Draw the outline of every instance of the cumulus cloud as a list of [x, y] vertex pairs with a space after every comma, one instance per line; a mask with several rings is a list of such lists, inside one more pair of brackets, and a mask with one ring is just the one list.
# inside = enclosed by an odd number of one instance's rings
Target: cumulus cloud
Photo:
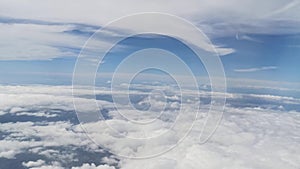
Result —
[[[203, 145], [197, 144], [198, 140], [194, 138], [193, 134], [198, 135], [197, 129], [193, 130], [191, 134], [192, 138], [188, 138], [171, 151], [159, 157], [153, 159], [139, 160], [124, 160], [122, 167], [126, 169], [139, 168], [147, 164], [149, 169], [162, 168], [176, 168], [180, 169], [187, 168], [211, 168], [209, 169], [225, 168], [229, 166], [232, 168], [280, 168], [284, 167], [295, 168], [299, 167], [296, 161], [300, 158], [296, 156], [300, 151], [294, 153], [287, 153], [293, 151], [298, 141], [297, 131], [293, 130], [289, 132], [283, 132], [288, 128], [293, 128], [298, 125], [291, 120], [295, 118], [299, 120], [299, 116], [297, 112], [285, 114], [281, 114], [280, 112], [272, 111], [249, 109], [230, 109], [226, 111], [226, 112], [222, 123], [210, 141]], [[286, 158], [284, 154], [290, 154]], [[295, 161], [284, 159], [294, 159]], [[287, 145], [289, 141], [291, 145]], [[289, 137], [293, 135], [296, 137]], [[277, 130], [281, 127], [280, 131]]]
[[[187, 168], [196, 169], [201, 168], [216, 169], [229, 167], [234, 168], [288, 168], [295, 169], [299, 168], [299, 141], [300, 136], [298, 131], [300, 119], [299, 113], [295, 110], [288, 111], [281, 109], [268, 109], [259, 104], [255, 107], [249, 107], [242, 100], [245, 96], [268, 101], [279, 103], [284, 105], [293, 104], [300, 104], [299, 98], [252, 94], [236, 94], [232, 93], [227, 95], [230, 99], [224, 114], [223, 120], [212, 138], [204, 144], [199, 144], [199, 138], [210, 104], [201, 104], [201, 111], [189, 135], [173, 149], [161, 155], [150, 158], [137, 160], [112, 156], [103, 157], [99, 160], [107, 164], [98, 164], [86, 162], [72, 167], [75, 168], [94, 168], [113, 169], [117, 166], [123, 169], [146, 168], [150, 169], [165, 168]], [[54, 122], [33, 122], [29, 120], [25, 121], [0, 123], [0, 131], [9, 133], [0, 139], [0, 156], [7, 159], [20, 158], [17, 154], [29, 152], [50, 157], [56, 154], [62, 154], [56, 158], [63, 158], [68, 155], [52, 148], [55, 147], [84, 147], [89, 151], [101, 151], [97, 145], [92, 143], [84, 133], [80, 126], [65, 120], [61, 120]], [[175, 135], [169, 134], [154, 141], [130, 140], [119, 141], [120, 136], [106, 126], [109, 124], [125, 136], [138, 137], [144, 137], [150, 134], [157, 136], [162, 132], [169, 130], [172, 121], [168, 120], [177, 115], [173, 111], [165, 112], [164, 118], [159, 118], [150, 126], [138, 126], [121, 117], [111, 104], [102, 100], [98, 102], [108, 109], [109, 119], [97, 122], [98, 124], [89, 124], [94, 132], [89, 135], [93, 138], [99, 138], [98, 143], [118, 154], [137, 155], [144, 155], [166, 149], [175, 143], [184, 131], [176, 128], [170, 129]], [[10, 114], [14, 114], [20, 111], [27, 111], [33, 108], [42, 110], [46, 108], [55, 110], [59, 105], [59, 108], [68, 111], [72, 109], [73, 103], [65, 100], [72, 100], [69, 86], [2, 86], [4, 93], [1, 97], [7, 99], [10, 95], [17, 99], [9, 99], [7, 103], [1, 103], [0, 110]], [[23, 165], [34, 168], [64, 168], [61, 163], [48, 163], [45, 159], [40, 158], [35, 160], [23, 161]], [[190, 100], [181, 103], [191, 108], [184, 114], [187, 116], [196, 110], [193, 104], [198, 104], [199, 100], [193, 99], [194, 95], [191, 95]], [[238, 100], [245, 107], [235, 107], [230, 105], [233, 99]], [[176, 121], [182, 126], [189, 126], [189, 117], [187, 119]], [[82, 98], [77, 99], [90, 99], [84, 93], [89, 93], [82, 88]], [[119, 111], [126, 113], [128, 106], [124, 105]], [[134, 112], [130, 112], [127, 117], [132, 118], [137, 117]], [[126, 93], [116, 90], [114, 94], [124, 95]], [[68, 158], [74, 161], [75, 155], [71, 154]], [[149, 114], [145, 118], [152, 119], [154, 115]], [[178, 96], [169, 96], [169, 98], [178, 99]], [[18, 93], [22, 93], [22, 97], [16, 97]], [[103, 93], [103, 89], [95, 92]], [[145, 94], [138, 92], [134, 94]], [[65, 99], [60, 99], [63, 95]], [[31, 100], [30, 105], [27, 100]], [[60, 95], [58, 91], [62, 91]]]
[[72, 169], [115, 169], [115, 167], [106, 165], [101, 165], [97, 166], [93, 163], [89, 164], [84, 164], [80, 167], [72, 167]]
[[[60, 164], [60, 163], [55, 161], [53, 162], [52, 163], [48, 165], [44, 165], [34, 166], [28, 167], [31, 169], [63, 169], [63, 168]], [[33, 162], [29, 162], [32, 164], [33, 164]], [[26, 162], [25, 164], [27, 164]]]
[[[1, 150], [0, 157], [11, 158], [15, 158], [16, 153], [17, 154], [26, 152], [37, 147], [45, 147], [66, 146], [74, 145], [79, 146], [88, 146], [91, 142], [85, 138], [85, 136], [79, 133], [75, 133], [71, 131], [67, 131], [73, 127], [70, 123], [66, 122], [62, 122], [46, 123], [43, 125], [36, 125], [32, 122], [18, 122], [16, 123], [5, 123], [1, 124], [1, 131], [3, 132], [8, 131], [13, 133], [4, 139], [0, 140], [1, 144], [0, 149]], [[40, 140], [35, 140], [31, 138], [40, 138]], [[41, 150], [37, 152], [42, 152]]]
[[45, 161], [40, 159], [36, 161], [32, 161], [24, 162], [22, 164], [23, 166], [31, 168], [29, 167], [38, 167], [46, 163], [45, 162]]

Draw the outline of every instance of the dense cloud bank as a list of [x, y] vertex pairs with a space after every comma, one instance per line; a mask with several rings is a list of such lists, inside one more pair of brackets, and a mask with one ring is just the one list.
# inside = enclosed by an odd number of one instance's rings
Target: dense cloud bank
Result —
[[[120, 115], [119, 110], [128, 117], [135, 120], [140, 120], [140, 116], [130, 110], [127, 105], [119, 103], [118, 111], [112, 101], [109, 91], [103, 87], [96, 90], [98, 104], [102, 107], [101, 111], [105, 116], [106, 120], [88, 124], [84, 127], [91, 127], [90, 133], [97, 143], [101, 143], [102, 148], [89, 139], [81, 127], [74, 111], [72, 94], [70, 86], [0, 86], [0, 140], [0, 168], [71, 168], [126, 169], [144, 168], [151, 169], [163, 168], [168, 169], [203, 168], [207, 169], [236, 168], [242, 169], [253, 168], [264, 168], [280, 169], [285, 168], [296, 169], [300, 167], [299, 161], [300, 147], [300, 100], [296, 98], [270, 95], [246, 94], [231, 93], [226, 95], [228, 99], [222, 121], [211, 139], [204, 144], [200, 144], [199, 138], [209, 105], [209, 93], [203, 91], [200, 99], [194, 97], [192, 90], [190, 94], [190, 99], [181, 101], [176, 94], [166, 96], [167, 102], [164, 113], [149, 126], [145, 127], [137, 127]], [[180, 104], [184, 104], [189, 108], [185, 115], [188, 117], [190, 112], [196, 111], [194, 105], [200, 102], [201, 107], [198, 118], [188, 136], [173, 149], [159, 156], [145, 159], [134, 159], [118, 157], [118, 154], [127, 155], [134, 154], [138, 156], [162, 150], [177, 142], [179, 138], [165, 136], [151, 142], [143, 141], [131, 141], [127, 142], [116, 139], [116, 134], [104, 126], [109, 124], [127, 137], [156, 136], [166, 131], [171, 131], [180, 136], [182, 131], [170, 128], [176, 120]], [[148, 105], [148, 99], [142, 91], [135, 91], [134, 106]], [[88, 99], [94, 99], [84, 93], [88, 93], [83, 87], [81, 96], [76, 98], [84, 104]], [[143, 120], [159, 116], [153, 108], [153, 113], [143, 114]], [[159, 98], [151, 103], [158, 107], [162, 104]], [[185, 127], [189, 121], [184, 120], [176, 122]], [[126, 93], [116, 91], [114, 94], [121, 96]], [[93, 111], [86, 107], [86, 112]], [[156, 89], [164, 87], [155, 86]], [[111, 149], [113, 153], [106, 151]]]

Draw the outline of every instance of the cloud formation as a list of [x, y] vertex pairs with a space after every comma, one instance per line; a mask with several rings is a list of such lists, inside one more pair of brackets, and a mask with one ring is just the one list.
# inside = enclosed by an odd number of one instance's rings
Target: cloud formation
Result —
[[270, 70], [275, 70], [278, 68], [275, 66], [265, 66], [263, 67], [252, 68], [242, 69], [234, 69], [235, 72], [246, 72], [244, 73], [253, 72], [261, 71]]
[[[217, 169], [229, 166], [233, 168], [288, 168], [295, 169], [299, 168], [299, 141], [300, 136], [298, 131], [300, 119], [297, 109], [287, 110], [283, 108], [290, 105], [300, 105], [300, 100], [295, 98], [268, 95], [246, 94], [239, 94], [229, 93], [227, 106], [223, 120], [213, 137], [206, 144], [199, 144], [199, 135], [206, 116], [205, 112], [201, 112], [189, 136], [172, 150], [160, 156], [142, 160], [137, 160], [125, 158], [119, 158], [111, 155], [103, 156], [101, 161], [107, 164], [84, 162], [75, 164], [69, 168], [93, 168], [114, 169], [116, 165], [122, 169], [138, 169], [146, 166], [150, 169], [165, 168], [187, 168], [196, 169], [200, 168]], [[29, 117], [25, 121], [21, 118], [16, 118], [18, 122], [6, 122], [0, 123], [1, 140], [0, 153], [1, 158], [9, 159], [20, 158], [22, 153], [31, 153], [36, 154], [43, 158], [22, 161], [22, 165], [33, 168], [65, 168], [62, 161], [69, 162], [79, 160], [85, 156], [77, 156], [75, 151], [65, 151], [61, 148], [72, 149], [78, 147], [82, 147], [89, 152], [103, 152], [83, 132], [79, 125], [62, 118], [54, 122], [46, 121], [33, 121]], [[162, 137], [155, 142], [147, 142], [135, 141], [119, 143], [114, 132], [105, 129], [105, 123], [109, 123], [118, 130], [129, 136], [142, 136], [146, 133], [155, 134], [168, 129], [170, 121], [174, 115], [175, 108], [165, 112], [163, 117], [159, 118], [152, 126], [136, 128], [118, 114], [111, 102], [98, 99], [100, 105], [107, 109], [109, 118], [105, 121], [98, 122], [102, 130], [94, 127], [94, 135], [102, 140], [103, 145], [107, 148], [113, 147], [116, 152], [124, 154], [129, 153], [146, 154], [152, 151], [166, 148], [177, 140], [173, 137]], [[47, 109], [60, 117], [73, 109], [72, 98], [70, 87], [66, 86], [1, 86], [4, 92], [1, 96], [2, 100], [7, 99], [7, 102], [2, 102], [0, 106], [2, 112], [0, 120], [7, 117], [4, 115], [12, 115], [36, 109], [40, 111]], [[188, 105], [197, 103], [192, 94], [190, 99], [181, 103]], [[89, 93], [82, 88], [82, 99], [92, 99], [84, 93]], [[201, 110], [207, 110], [210, 106], [203, 101]], [[124, 113], [128, 112], [128, 108], [125, 104], [119, 111]], [[137, 118], [136, 114], [129, 112], [127, 118]], [[252, 107], [248, 101], [261, 100]], [[106, 89], [98, 89], [97, 94], [106, 93]], [[115, 91], [115, 94], [123, 97], [124, 93]], [[135, 95], [145, 94], [141, 91], [136, 91]], [[239, 100], [240, 105], [236, 106], [234, 100]], [[209, 94], [204, 92], [202, 96], [207, 98]], [[22, 115], [31, 117], [32, 112]], [[149, 119], [157, 114], [148, 114]], [[176, 101], [177, 97], [167, 97]], [[188, 125], [185, 121], [181, 121], [182, 125]], [[282, 105], [281, 107], [273, 108], [277, 105]], [[195, 111], [192, 105], [190, 111]], [[56, 151], [55, 147], [61, 147]], [[45, 115], [48, 119], [53, 118]], [[85, 110], [90, 111], [87, 106]], [[160, 86], [155, 86], [157, 90]], [[269, 107], [264, 105], [274, 105]], [[247, 99], [245, 103], [243, 99]]]
[[115, 167], [106, 165], [101, 165], [97, 166], [93, 163], [90, 164], [86, 163], [84, 164], [80, 167], [72, 167], [72, 169], [115, 169]]
[[[42, 3], [35, 0], [29, 0], [23, 3], [15, 1], [7, 1], [5, 0], [0, 2], [0, 36], [5, 40], [0, 42], [0, 60], [42, 60], [63, 57], [77, 56], [81, 47], [95, 29], [102, 27], [106, 24], [111, 21], [131, 14], [143, 12], [160, 12], [175, 15], [186, 19], [196, 25], [212, 38], [217, 37], [235, 36], [238, 33], [245, 34], [250, 33], [276, 34], [299, 33], [300, 17], [298, 12], [300, 7], [299, 3], [296, 1], [287, 2], [282, 0], [259, 2], [247, 0], [242, 3], [236, 0], [232, 0], [224, 2], [190, 0], [189, 2], [153, 1], [149, 2], [132, 0], [124, 2], [120, 2], [115, 0], [107, 2], [103, 1], [92, 1], [88, 3], [81, 1], [74, 2], [67, 0], [63, 2], [59, 1], [46, 1]], [[222, 55], [226, 55], [235, 51], [229, 47], [216, 49]], [[102, 39], [103, 45], [110, 42], [108, 39]], [[249, 39], [249, 36], [243, 36], [240, 38]], [[68, 6], [68, 9], [61, 8], [61, 6]], [[254, 14], [251, 9], [256, 9]], [[122, 9], [118, 8], [122, 5]]]
[[[73, 22], [98, 25], [102, 25], [114, 19], [125, 16], [129, 14], [143, 12], [159, 12], [168, 13], [184, 17], [189, 20], [200, 21], [212, 19], [225, 20], [232, 20], [232, 16], [236, 21], [241, 21], [257, 19], [263, 16], [268, 19], [272, 19], [273, 16], [267, 17], [267, 15], [281, 14], [276, 19], [288, 19], [288, 16], [299, 20], [299, 14], [296, 10], [300, 8], [296, 0], [289, 2], [282, 0], [268, 1], [261, 3], [257, 1], [246, 0], [243, 3], [236, 0], [230, 0], [225, 2], [221, 2], [204, 0], [190, 0], [186, 2], [161, 1], [157, 0], [149, 2], [133, 0], [122, 2], [115, 0], [107, 2], [94, 0], [87, 4], [84, 0], [75, 2], [68, 0], [63, 2], [59, 1], [50, 1], [40, 2], [36, 0], [30, 0], [20, 4], [18, 1], [11, 1], [5, 0], [0, 2], [1, 10], [0, 15], [8, 17], [27, 19], [36, 19], [48, 21], [65, 22]], [[68, 9], [61, 8], [61, 5], [68, 6]], [[221, 12], [220, 15], [216, 15], [216, 12]], [[253, 13], [252, 9], [257, 11]]]

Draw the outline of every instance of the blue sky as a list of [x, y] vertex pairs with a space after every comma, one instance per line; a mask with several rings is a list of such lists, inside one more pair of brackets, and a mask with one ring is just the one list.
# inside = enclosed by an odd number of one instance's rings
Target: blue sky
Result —
[[[183, 4], [179, 2], [173, 4], [168, 7], [160, 4], [160, 8], [137, 2], [137, 8], [126, 4], [123, 10], [109, 11], [102, 13], [106, 6], [113, 5], [118, 2], [103, 3], [94, 6], [86, 5], [80, 8], [80, 2], [76, 5], [70, 3], [74, 8], [67, 9], [66, 13], [56, 5], [47, 2], [42, 4], [36, 1], [36, 6], [21, 5], [10, 1], [4, 1], [0, 3], [2, 9], [0, 13], [0, 34], [2, 38], [0, 50], [0, 84], [71, 84], [72, 74], [77, 57], [86, 40], [98, 29], [113, 19], [137, 12], [145, 11], [164, 12], [179, 16], [193, 23], [205, 33], [216, 47], [225, 49], [228, 53], [219, 53], [227, 77], [233, 78], [263, 80], [285, 82], [300, 82], [299, 67], [300, 55], [300, 17], [298, 13], [299, 5], [298, 1], [283, 1], [279, 0], [263, 3], [259, 6], [253, 1], [244, 1], [250, 8], [237, 2], [232, 0], [225, 3], [216, 4], [205, 1], [192, 1], [188, 4]], [[206, 74], [203, 65], [195, 60], [194, 54], [185, 46], [175, 39], [159, 36], [136, 37], [128, 38], [120, 44], [121, 50], [117, 49], [112, 51], [105, 59], [105, 63], [100, 67], [106, 72], [112, 72], [120, 61], [129, 54], [141, 49], [157, 47], [170, 51], [179, 56], [201, 76]], [[105, 43], [109, 43], [112, 37], [110, 33], [102, 35], [101, 40]], [[218, 10], [219, 14], [213, 15], [209, 9]], [[180, 6], [189, 8], [191, 10], [179, 10]], [[78, 14], [76, 10], [81, 11], [90, 11], [95, 13], [86, 12]], [[256, 8], [256, 13], [251, 12], [251, 8]], [[57, 14], [51, 13], [51, 9], [56, 10]]]
[[[189, 0], [183, 1], [163, 0], [5, 0], [0, 1], [0, 168], [84, 168], [121, 169], [144, 168], [146, 163], [148, 169], [167, 168], [203, 168], [207, 169], [228, 168], [290, 168], [300, 169], [300, 73], [300, 0]], [[97, 61], [106, 53], [98, 69]], [[219, 69], [224, 68], [226, 83], [222, 76], [224, 72]], [[195, 76], [190, 76], [189, 68]], [[163, 71], [150, 69], [154, 67]]]
[[[224, 56], [220, 56], [227, 76], [237, 78], [246, 78], [262, 80], [282, 81], [295, 82], [300, 82], [300, 69], [299, 65], [300, 57], [299, 58], [300, 50], [300, 35], [297, 34], [293, 35], [288, 34], [286, 35], [256, 35], [252, 34], [248, 35], [243, 35], [253, 40], [239, 39], [235, 36], [224, 37], [212, 39], [213, 44], [221, 44], [229, 48], [233, 48], [235, 52]], [[76, 54], [79, 54], [81, 48], [67, 49], [61, 48], [64, 50], [70, 50], [74, 51], [74, 57], [70, 56], [63, 57], [46, 60], [10, 60], [0, 61], [1, 83], [28, 84], [28, 83], [57, 84], [70, 84], [72, 74], [76, 60]], [[165, 37], [154, 36], [152, 37], [136, 37], [128, 38], [119, 44], [127, 46], [125, 50], [117, 51], [113, 51], [105, 57], [105, 63], [100, 67], [106, 72], [113, 72], [115, 68], [125, 57], [138, 50], [148, 48], [159, 48], [171, 51], [179, 56], [185, 61], [201, 75], [206, 75], [204, 67], [199, 61], [195, 59], [194, 53], [177, 40]], [[81, 36], [81, 33], [76, 33], [80, 30], [73, 30], [73, 33]]]
[[299, 34], [277, 35], [269, 35], [263, 34], [261, 35], [246, 35], [254, 40], [239, 40], [234, 37], [228, 37], [216, 40], [216, 41], [227, 45], [235, 49], [235, 52], [229, 55], [222, 57], [221, 58], [228, 75], [239, 77], [245, 77], [257, 79], [265, 79], [279, 81], [300, 82], [300, 77], [299, 73], [300, 69], [299, 65], [300, 57], [300, 49], [298, 44], [300, 43], [300, 38]]

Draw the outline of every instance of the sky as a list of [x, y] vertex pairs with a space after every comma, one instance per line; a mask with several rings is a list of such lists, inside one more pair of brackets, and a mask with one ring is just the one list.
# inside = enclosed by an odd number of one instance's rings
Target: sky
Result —
[[[63, 9], [61, 1], [49, 1], [41, 2], [37, 1], [19, 2], [2, 0], [0, 4], [0, 34], [1, 38], [0, 47], [0, 82], [4, 84], [71, 84], [72, 74], [76, 60], [83, 46], [90, 36], [111, 21], [124, 16], [140, 12], [160, 12], [167, 13], [181, 17], [195, 25], [208, 37], [219, 53], [227, 78], [237, 78], [299, 83], [300, 79], [299, 71], [300, 51], [300, 16], [298, 11], [300, 7], [299, 1], [286, 1], [280, 0], [259, 2], [261, 1], [238, 1], [232, 0], [224, 2], [206, 1], [190, 1], [190, 3], [163, 1], [158, 4], [154, 1], [144, 2], [132, 0], [121, 4], [115, 1], [106, 2], [102, 1], [97, 1], [87, 4], [82, 0], [75, 3], [65, 0]], [[195, 64], [191, 58], [193, 53], [174, 38], [154, 35], [152, 36], [140, 36], [130, 37], [119, 44], [120, 48], [112, 51], [106, 58], [101, 68], [106, 72], [111, 72], [122, 58], [137, 50], [152, 47], [158, 47], [172, 52], [182, 58], [189, 66], [199, 68], [198, 72], [205, 72], [201, 64]], [[114, 30], [100, 35], [101, 42], [109, 44], [114, 37], [118, 35], [118, 30]], [[111, 6], [116, 10], [106, 10]], [[256, 8], [253, 14], [252, 8]], [[28, 5], [32, 3], [36, 5]]]
[[280, 169], [284, 168], [299, 169], [300, 165], [300, 35], [300, 0], [228, 0], [224, 1], [212, 0], [192, 0], [184, 1], [162, 0], [76, 0], [0, 0], [0, 168], [57, 169], [138, 169], [147, 167], [147, 169], [218, 169], [223, 168], [256, 169], [265, 168]]

